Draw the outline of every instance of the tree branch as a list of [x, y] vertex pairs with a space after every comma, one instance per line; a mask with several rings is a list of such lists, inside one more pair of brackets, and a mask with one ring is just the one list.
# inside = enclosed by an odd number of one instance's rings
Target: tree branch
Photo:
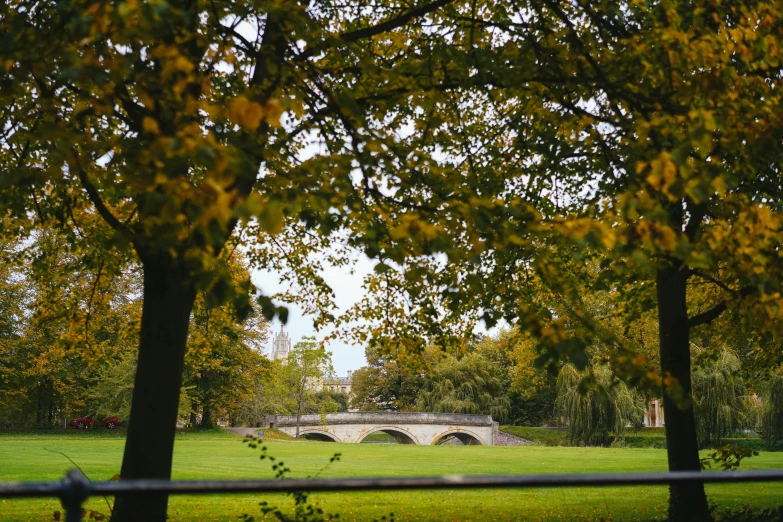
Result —
[[694, 203], [689, 200], [687, 202], [687, 209], [690, 215], [690, 218], [685, 227], [685, 233], [690, 241], [694, 241], [698, 232], [700, 226], [706, 214], [707, 208], [705, 204], [701, 203]]
[[379, 24], [342, 34], [339, 38], [344, 41], [351, 42], [366, 38], [392, 30], [402, 26], [412, 19], [426, 15], [454, 1], [455, 0], [436, 0], [430, 3], [410, 10], [395, 18]]
[[[455, 0], [436, 0], [428, 4], [408, 10], [399, 16], [376, 25], [340, 34], [336, 39], [345, 42], [353, 42], [387, 32], [402, 26], [412, 19], [426, 15], [454, 1]], [[301, 53], [296, 56], [298, 60], [306, 59], [327, 48], [328, 44], [325, 44], [306, 49]]]
[[74, 152], [73, 156], [74, 160], [71, 163], [76, 169], [79, 179], [89, 198], [96, 208], [100, 216], [115, 230], [129, 234], [130, 230], [128, 226], [120, 221], [117, 217], [112, 214], [101, 198], [96, 188], [89, 179], [86, 172], [82, 167], [78, 157], [78, 154]]
[[[723, 300], [710, 309], [695, 316], [691, 317], [688, 321], [688, 326], [691, 327], [710, 323], [721, 315], [725, 311], [727, 310], [728, 304], [728, 300]], [[756, 292], [756, 287], [747, 286], [735, 293], [741, 298], [746, 297]]]

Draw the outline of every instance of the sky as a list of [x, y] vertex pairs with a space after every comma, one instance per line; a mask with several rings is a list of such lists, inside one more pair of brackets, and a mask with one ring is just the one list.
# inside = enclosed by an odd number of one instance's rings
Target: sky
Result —
[[[362, 284], [365, 275], [371, 271], [375, 263], [366, 257], [358, 260], [354, 267], [354, 274], [349, 273], [350, 267], [340, 268], [328, 267], [321, 274], [334, 291], [336, 304], [343, 312], [363, 296]], [[347, 344], [338, 341], [330, 340], [326, 347], [332, 354], [332, 364], [338, 376], [345, 376], [348, 371], [355, 370], [365, 365], [364, 346]], [[293, 345], [300, 341], [304, 336], [315, 336], [319, 341], [332, 330], [325, 328], [317, 333], [313, 326], [313, 318], [303, 314], [302, 309], [295, 305], [286, 304], [289, 311], [288, 321], [285, 326]], [[273, 272], [255, 269], [252, 273], [252, 282], [268, 296], [286, 289], [279, 281], [278, 275]], [[280, 330], [281, 323], [275, 318], [271, 330], [272, 334], [267, 342], [266, 353], [271, 353], [273, 338]]]
[[[353, 267], [354, 273], [350, 273], [351, 266], [345, 268], [327, 267], [321, 274], [334, 291], [336, 303], [342, 312], [364, 296], [362, 285], [365, 276], [373, 269], [375, 262], [366, 257], [361, 257]], [[353, 371], [366, 365], [364, 346], [347, 344], [339, 341], [331, 340], [325, 345], [332, 354], [332, 363], [337, 376], [346, 376], [347, 371]], [[288, 321], [284, 328], [288, 332], [293, 346], [305, 336], [315, 336], [319, 341], [332, 330], [326, 327], [317, 333], [313, 325], [313, 318], [303, 314], [302, 309], [295, 305], [287, 304], [289, 312]], [[268, 296], [286, 289], [280, 282], [277, 274], [269, 271], [254, 269], [251, 276], [253, 283]], [[503, 321], [488, 331], [480, 321], [474, 331], [478, 333], [493, 335], [507, 325]], [[271, 354], [274, 335], [280, 331], [281, 325], [276, 318], [272, 325], [270, 337], [266, 346], [266, 355]]]

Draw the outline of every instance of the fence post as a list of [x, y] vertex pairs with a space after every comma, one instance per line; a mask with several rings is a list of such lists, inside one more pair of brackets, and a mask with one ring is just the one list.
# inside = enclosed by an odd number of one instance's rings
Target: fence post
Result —
[[87, 487], [88, 481], [81, 471], [76, 469], [72, 469], [67, 472], [65, 477], [62, 482], [61, 497], [61, 501], [65, 511], [65, 522], [79, 522], [82, 518], [82, 505], [88, 496]]

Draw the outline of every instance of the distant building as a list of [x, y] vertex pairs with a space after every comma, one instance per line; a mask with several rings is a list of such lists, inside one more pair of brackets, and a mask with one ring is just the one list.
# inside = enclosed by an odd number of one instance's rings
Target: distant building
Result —
[[335, 378], [332, 382], [325, 385], [324, 387], [334, 391], [338, 391], [350, 395], [351, 391], [352, 377], [352, 371], [347, 371], [347, 377], [339, 377]]
[[271, 358], [273, 360], [282, 359], [287, 361], [291, 348], [291, 339], [281, 326], [280, 332], [274, 337]]
[[352, 371], [347, 371], [347, 376], [343, 377], [335, 377], [323, 380], [320, 385], [324, 391], [330, 391], [343, 393], [350, 396], [351, 395], [352, 379]]

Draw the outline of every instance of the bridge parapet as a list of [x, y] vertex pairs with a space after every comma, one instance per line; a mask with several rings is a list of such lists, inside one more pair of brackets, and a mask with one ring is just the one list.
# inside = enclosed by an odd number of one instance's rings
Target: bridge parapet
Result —
[[[302, 415], [299, 424], [303, 426], [332, 425], [363, 425], [367, 424], [382, 425], [408, 425], [415, 424], [438, 425], [483, 426], [493, 427], [492, 417], [488, 415], [407, 412], [346, 412], [344, 413], [333, 413], [324, 415], [314, 414]], [[278, 428], [283, 427], [296, 426], [297, 422], [296, 415], [267, 415], [265, 419], [265, 426]]]

